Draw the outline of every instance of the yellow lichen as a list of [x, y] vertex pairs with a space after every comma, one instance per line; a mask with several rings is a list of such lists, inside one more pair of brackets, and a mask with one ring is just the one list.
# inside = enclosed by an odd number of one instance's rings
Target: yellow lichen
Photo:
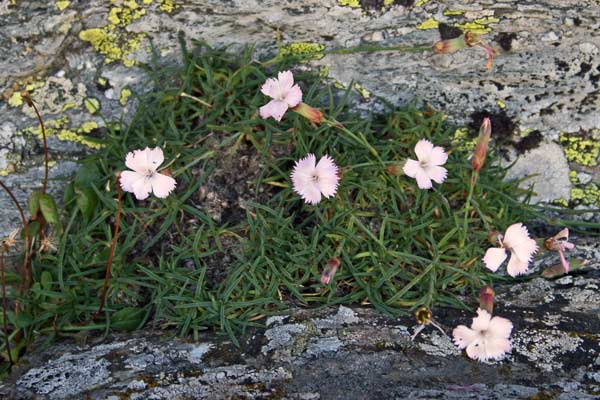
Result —
[[122, 11], [122, 8], [118, 7], [114, 7], [110, 9], [108, 17], [108, 21], [115, 25], [118, 25], [121, 21], [120, 17], [119, 19], [119, 15]]
[[55, 6], [61, 11], [62, 11], [67, 8], [70, 4], [70, 1], [64, 0], [59, 0], [61, 1], [56, 1]]
[[415, 4], [416, 7], [418, 7], [422, 6], [431, 0], [418, 0]]
[[8, 101], [8, 104], [13, 107], [18, 107], [22, 105], [23, 104], [23, 100], [20, 92], [19, 91], [15, 91], [11, 96]]
[[468, 128], [464, 127], [455, 130], [451, 143], [453, 147], [460, 151], [471, 152], [473, 151], [477, 143], [478, 138], [476, 137], [470, 139], [468, 135]]
[[[559, 139], [565, 153], [567, 160], [585, 166], [596, 166], [598, 163], [598, 157], [600, 150], [600, 142], [597, 140], [587, 139], [580, 136], [571, 136], [564, 132], [560, 132]], [[597, 133], [593, 131], [592, 136], [593, 136]]]
[[424, 30], [433, 29], [437, 29], [439, 26], [439, 21], [435, 20], [433, 17], [417, 25], [417, 29]]
[[89, 133], [98, 128], [98, 124], [94, 121], [89, 121], [84, 123], [83, 123], [77, 131], [77, 132], [82, 133]]
[[338, 3], [342, 6], [348, 6], [354, 8], [360, 8], [360, 4], [359, 0], [338, 0]]
[[499, 107], [499, 108], [504, 109], [506, 106], [505, 102], [501, 100], [497, 100], [496, 102]]
[[492, 29], [488, 25], [492, 23], [500, 22], [498, 18], [489, 16], [490, 17], [479, 18], [469, 22], [461, 23], [457, 23], [453, 25], [465, 31], [466, 31], [478, 34], [484, 34], [489, 33]]
[[88, 147], [96, 149], [102, 148], [102, 144], [101, 144], [94, 140], [67, 129], [63, 129], [57, 134], [57, 138], [64, 141], [68, 141], [80, 143]]
[[563, 198], [559, 198], [552, 201], [553, 204], [565, 207], [568, 207], [569, 204], [567, 200]]
[[165, 12], [170, 13], [172, 12], [180, 6], [174, 4], [176, 3], [172, 0], [161, 0], [160, 2], [159, 9]]
[[106, 78], [102, 77], [99, 77], [97, 80], [98, 83], [103, 86], [107, 84], [107, 82]]
[[96, 112], [100, 110], [100, 104], [98, 100], [94, 98], [86, 98], [84, 101], [84, 105], [89, 113], [91, 114], [95, 114]]
[[72, 108], [76, 108], [77, 106], [77, 104], [73, 103], [65, 103], [62, 108], [61, 111], [62, 112], [66, 111]]
[[131, 89], [125, 88], [121, 90], [120, 97], [119, 101], [122, 106], [125, 106], [128, 100], [132, 93]]
[[384, 0], [384, 6], [388, 6], [393, 4], [395, 0]]
[[144, 4], [148, 5], [152, 3], [153, 0], [142, 0], [143, 4]]
[[319, 59], [324, 56], [323, 51], [325, 47], [323, 44], [314, 43], [306, 42], [296, 42], [280, 46], [279, 52], [281, 56], [294, 55], [305, 55], [312, 59]]
[[444, 10], [443, 14], [446, 16], [450, 16], [461, 15], [465, 13], [465, 11], [463, 10], [452, 10], [446, 9], [448, 10]]
[[575, 188], [571, 189], [571, 200], [575, 201], [579, 201], [585, 204], [590, 205], [600, 205], [600, 189], [596, 184], [592, 183], [582, 189], [583, 188]]
[[572, 184], [578, 184], [579, 182], [579, 180], [577, 176], [577, 172], [575, 171], [570, 171], [569, 174], [569, 178]]

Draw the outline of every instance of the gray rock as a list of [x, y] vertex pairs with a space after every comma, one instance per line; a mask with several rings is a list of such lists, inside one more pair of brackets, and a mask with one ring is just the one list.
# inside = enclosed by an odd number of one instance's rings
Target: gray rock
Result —
[[535, 193], [533, 197], [533, 201], [538, 202], [550, 202], [554, 200], [561, 199], [570, 200], [570, 195], [571, 183], [569, 177], [569, 165], [562, 149], [557, 143], [547, 142], [538, 147], [527, 152], [518, 158], [507, 174], [507, 179], [518, 179], [528, 176], [532, 177], [524, 181], [521, 186], [527, 187], [532, 186]]

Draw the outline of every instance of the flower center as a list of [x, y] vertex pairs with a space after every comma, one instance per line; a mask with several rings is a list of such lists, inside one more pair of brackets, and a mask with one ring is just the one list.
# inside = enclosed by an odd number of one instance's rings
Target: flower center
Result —
[[148, 169], [147, 168], [143, 175], [147, 178], [151, 178], [154, 174], [155, 171]]
[[319, 176], [316, 174], [312, 174], [311, 178], [314, 183], [318, 183], [319, 181]]

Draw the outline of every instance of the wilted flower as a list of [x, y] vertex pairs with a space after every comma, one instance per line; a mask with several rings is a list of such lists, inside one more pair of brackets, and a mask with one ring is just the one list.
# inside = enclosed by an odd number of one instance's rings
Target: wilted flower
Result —
[[501, 235], [498, 239], [501, 246], [500, 248], [491, 248], [487, 250], [483, 260], [487, 268], [495, 272], [507, 257], [507, 249], [511, 255], [507, 268], [508, 275], [514, 276], [525, 273], [534, 253], [536, 252], [538, 248], [535, 240], [529, 237], [527, 228], [521, 223], [517, 223], [508, 227], [503, 239]]
[[491, 124], [490, 119], [486, 117], [483, 120], [482, 124], [480, 128], [478, 140], [473, 156], [471, 160], [472, 165], [475, 171], [479, 171], [483, 167], [488, 149], [488, 144], [490, 139], [491, 133]]
[[431, 325], [440, 331], [443, 335], [447, 337], [447, 335], [440, 325], [435, 322], [432, 317], [433, 315], [431, 311], [428, 307], [423, 306], [416, 310], [415, 315], [416, 320], [418, 325], [411, 337], [411, 341], [415, 339], [416, 337], [426, 326]]
[[571, 250], [576, 246], [572, 243], [568, 242], [569, 234], [568, 228], [565, 228], [552, 237], [546, 239], [544, 243], [546, 248], [549, 250], [558, 251], [563, 268], [565, 273], [569, 273], [570, 265], [564, 255], [564, 250]]
[[152, 191], [159, 198], [166, 198], [176, 186], [176, 181], [171, 177], [157, 172], [157, 169], [164, 160], [163, 150], [158, 147], [151, 149], [147, 147], [143, 150], [136, 150], [127, 154], [125, 163], [127, 167], [134, 171], [122, 171], [120, 179], [121, 188], [125, 191], [134, 193], [135, 197], [139, 200], [143, 200], [147, 198]]
[[492, 317], [490, 313], [482, 309], [477, 309], [477, 316], [473, 320], [471, 328], [461, 325], [455, 328], [453, 332], [454, 343], [461, 349], [466, 348], [467, 355], [472, 359], [483, 361], [500, 359], [503, 355], [511, 350], [512, 346], [509, 338], [513, 327], [512, 323], [507, 319], [500, 317]]
[[50, 237], [44, 237], [40, 242], [40, 244], [39, 251], [43, 253], [46, 252], [53, 252], [57, 251], [56, 242], [55, 244], [56, 240], [54, 238]]
[[261, 88], [261, 93], [274, 99], [259, 109], [260, 116], [265, 119], [271, 117], [280, 121], [288, 108], [295, 107], [302, 102], [302, 93], [300, 87], [294, 83], [293, 75], [291, 71], [278, 72], [278, 78], [268, 78]]
[[10, 247], [12, 247], [16, 246], [17, 240], [17, 236], [20, 232], [21, 228], [16, 228], [18, 229], [15, 229], [9, 233], [9, 236], [2, 240], [1, 244], [4, 251], [8, 252]]
[[333, 159], [327, 155], [324, 155], [317, 164], [315, 154], [308, 154], [305, 158], [297, 161], [291, 176], [293, 184], [293, 190], [297, 193], [309, 204], [318, 204], [321, 200], [321, 194], [327, 198], [336, 194], [339, 179], [338, 172], [338, 168], [335, 164]]
[[331, 279], [333, 278], [339, 267], [341, 262], [339, 258], [335, 257], [330, 259], [329, 259], [325, 268], [323, 271], [320, 279], [321, 283], [325, 285], [330, 283]]
[[445, 179], [447, 175], [447, 170], [440, 166], [446, 163], [448, 155], [444, 151], [443, 147], [435, 146], [429, 141], [425, 139], [420, 139], [415, 146], [415, 151], [418, 161], [408, 159], [404, 165], [403, 171], [408, 176], [417, 180], [418, 187], [422, 189], [428, 189], [432, 188], [432, 180], [441, 184]]
[[441, 40], [435, 43], [432, 48], [436, 53], [445, 54], [449, 54], [459, 50], [468, 46], [465, 40], [464, 34], [460, 36], [452, 39]]
[[487, 59], [486, 67], [488, 70], [492, 68], [494, 55], [500, 55], [499, 51], [495, 49], [488, 44], [481, 40], [480, 36], [471, 32], [466, 32], [464, 35], [464, 39], [466, 43], [470, 48], [476, 46], [482, 48], [485, 52], [487, 56], [488, 60]]

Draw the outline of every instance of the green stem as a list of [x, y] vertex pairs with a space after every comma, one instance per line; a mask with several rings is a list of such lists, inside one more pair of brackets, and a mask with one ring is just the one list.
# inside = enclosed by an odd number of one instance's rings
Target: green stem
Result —
[[478, 175], [478, 171], [473, 171], [472, 174], [470, 186], [468, 196], [465, 205], [465, 213], [463, 223], [463, 227], [461, 239], [459, 244], [459, 248], [463, 248], [466, 239], [468, 228], [468, 216], [470, 208], [470, 205]]
[[332, 118], [331, 120], [325, 118], [323, 121], [326, 125], [330, 127], [339, 129], [354, 141], [358, 144], [362, 145], [369, 150], [371, 154], [377, 158], [379, 162], [383, 164], [383, 162], [380, 158], [378, 153], [370, 144], [363, 135], [359, 131], [358, 135], [352, 132], [343, 125], [343, 124]]

